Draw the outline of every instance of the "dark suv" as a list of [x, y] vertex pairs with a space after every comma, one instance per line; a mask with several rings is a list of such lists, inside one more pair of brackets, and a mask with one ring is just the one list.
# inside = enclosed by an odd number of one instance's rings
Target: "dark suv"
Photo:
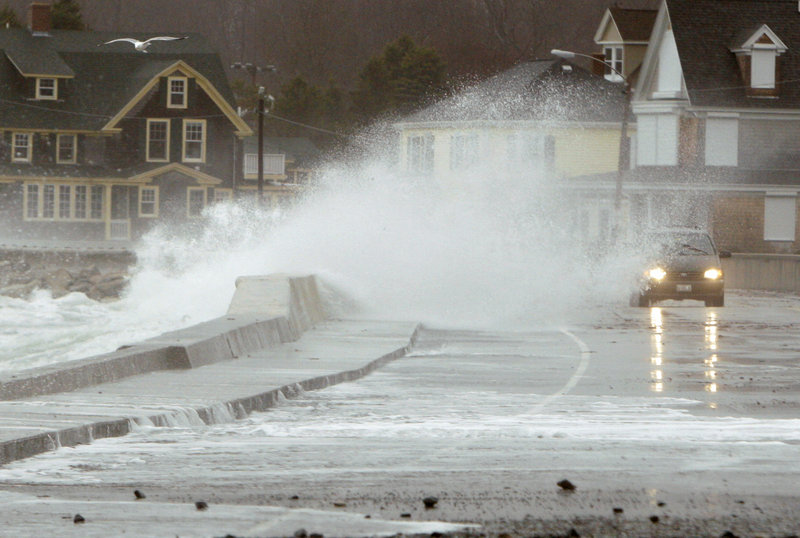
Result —
[[730, 252], [717, 250], [712, 239], [707, 233], [695, 230], [676, 229], [653, 232], [646, 235], [646, 244], [652, 255], [641, 282], [639, 291], [634, 293], [631, 299], [631, 306], [646, 307], [657, 301], [669, 299], [678, 300], [691, 299], [704, 301], [706, 306], [724, 306], [724, 281], [719, 257], [730, 257]]

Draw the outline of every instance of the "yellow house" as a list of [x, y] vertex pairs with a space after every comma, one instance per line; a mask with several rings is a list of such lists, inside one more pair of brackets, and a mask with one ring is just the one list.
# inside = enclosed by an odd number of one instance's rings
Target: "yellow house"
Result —
[[[401, 171], [410, 176], [429, 177], [447, 189], [456, 188], [471, 174], [487, 181], [515, 175], [539, 175], [551, 184], [575, 190], [575, 196], [588, 203], [575, 204], [575, 219], [586, 236], [603, 236], [611, 232], [615, 192], [615, 176], [622, 156], [623, 165], [627, 167], [629, 139], [636, 126], [629, 124], [626, 139], [621, 138], [622, 119], [629, 109], [624, 86], [561, 59], [523, 63], [466, 89], [396, 124], [399, 135], [399, 164]], [[587, 182], [587, 175], [597, 178]]]

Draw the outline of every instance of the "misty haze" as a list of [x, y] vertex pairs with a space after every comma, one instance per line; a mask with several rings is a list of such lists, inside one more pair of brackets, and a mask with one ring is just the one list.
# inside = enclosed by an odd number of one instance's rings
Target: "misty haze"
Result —
[[0, 6], [0, 132], [0, 522], [9, 536], [532, 536], [795, 536], [800, 472], [800, 242], [798, 221], [800, 105], [800, 8], [789, 0], [631, 0], [627, 2], [488, 0], [341, 2], [14, 0]]

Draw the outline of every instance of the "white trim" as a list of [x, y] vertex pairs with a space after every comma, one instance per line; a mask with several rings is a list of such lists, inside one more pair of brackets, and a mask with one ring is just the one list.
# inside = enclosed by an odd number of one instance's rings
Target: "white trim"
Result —
[[[614, 20], [608, 7], [606, 10], [595, 34], [593, 39], [596, 44], [601, 44], [601, 40], [606, 31], [609, 21], [610, 20]], [[615, 27], [617, 23], [614, 21]], [[618, 27], [617, 29], [619, 34]]]
[[[766, 48], [776, 50], [779, 55], [789, 49], [785, 44], [767, 24], [762, 24], [762, 26], [755, 32], [737, 49], [731, 49], [732, 52], [744, 52], [754, 48]], [[770, 40], [774, 43], [769, 45], [757, 43], [757, 42], [765, 33]]]
[[794, 187], [794, 190], [765, 190], [765, 196], [776, 197], [797, 197], [798, 191], [796, 187]]
[[640, 72], [635, 89], [632, 94], [634, 103], [648, 99], [649, 91], [654, 82], [658, 55], [658, 49], [660, 48], [665, 31], [670, 25], [668, 10], [666, 1], [662, 1], [651, 33], [649, 46], [647, 48], [640, 67]]
[[[453, 120], [445, 121], [398, 122], [393, 124], [397, 129], [405, 131], [413, 130], [428, 131], [479, 129], [548, 129], [552, 130], [579, 127], [591, 127], [600, 128], [605, 127], [619, 129], [619, 121], [614, 122], [610, 121], [564, 121], [516, 120], [472, 120], [464, 121]], [[657, 103], [661, 106], [665, 103]]]

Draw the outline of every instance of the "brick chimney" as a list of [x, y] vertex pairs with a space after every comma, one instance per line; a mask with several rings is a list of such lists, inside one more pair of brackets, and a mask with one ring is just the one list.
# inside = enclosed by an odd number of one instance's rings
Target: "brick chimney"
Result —
[[34, 2], [29, 5], [28, 16], [28, 22], [29, 30], [34, 34], [48, 34], [51, 28], [51, 3]]

